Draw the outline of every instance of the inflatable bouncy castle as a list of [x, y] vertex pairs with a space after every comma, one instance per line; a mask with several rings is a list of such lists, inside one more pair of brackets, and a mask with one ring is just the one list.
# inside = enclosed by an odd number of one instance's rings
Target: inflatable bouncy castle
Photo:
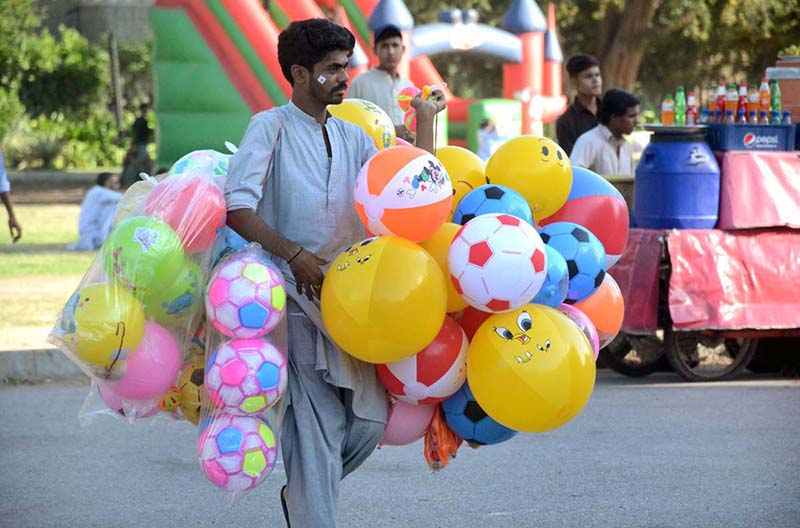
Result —
[[438, 23], [415, 27], [414, 19], [403, 0], [271, 0], [266, 10], [260, 0], [156, 0], [151, 16], [156, 37], [155, 63], [157, 86], [158, 157], [161, 164], [170, 164], [187, 151], [220, 146], [227, 140], [239, 141], [252, 114], [287, 102], [292, 89], [281, 73], [277, 58], [277, 36], [291, 21], [317, 17], [328, 17], [349, 28], [358, 41], [351, 62], [351, 78], [378, 62], [372, 52], [372, 30], [389, 23], [401, 28], [407, 49], [400, 71], [419, 87], [445, 83], [429, 56], [445, 53], [475, 54], [503, 62], [503, 99], [475, 100], [460, 98], [445, 86], [443, 90], [448, 102], [447, 142], [476, 150], [478, 124], [483, 117], [493, 117], [504, 135], [541, 134], [543, 123], [554, 121], [568, 103], [562, 92], [562, 53], [557, 39], [554, 6], [550, 4], [546, 18], [534, 0], [515, 0], [503, 17], [501, 29], [478, 23], [478, 12], [454, 9], [440, 13]]

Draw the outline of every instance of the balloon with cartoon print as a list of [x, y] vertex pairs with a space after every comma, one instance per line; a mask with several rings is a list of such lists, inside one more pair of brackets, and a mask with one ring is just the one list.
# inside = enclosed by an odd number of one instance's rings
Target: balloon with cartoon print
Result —
[[538, 223], [556, 212], [565, 204], [572, 186], [572, 168], [568, 156], [559, 145], [547, 138], [529, 135], [525, 135], [511, 139], [498, 148], [486, 164], [486, 177], [493, 183], [507, 186], [522, 194], [530, 205], [534, 217]]
[[579, 414], [590, 398], [595, 382], [595, 364], [593, 348], [579, 327], [565, 315], [554, 309], [543, 305], [529, 304], [516, 310], [491, 316], [478, 329], [469, 348], [467, 363], [467, 379], [478, 403], [490, 417], [509, 428], [526, 432], [542, 432], [559, 427]]
[[444, 321], [447, 303], [447, 294], [445, 278], [435, 259], [419, 246], [401, 238], [384, 236], [365, 240], [348, 248], [333, 260], [325, 277], [321, 293], [321, 310], [326, 329], [333, 340], [342, 350], [363, 361], [371, 363], [386, 363], [410, 357], [430, 344], [439, 332]]
[[440, 160], [450, 177], [453, 190], [453, 200], [450, 215], [451, 219], [456, 207], [463, 197], [475, 188], [488, 183], [485, 173], [486, 165], [476, 154], [462, 147], [447, 145], [436, 150], [436, 157]]
[[380, 150], [396, 145], [396, 138], [394, 125], [386, 112], [372, 102], [362, 99], [353, 98], [343, 100], [341, 104], [328, 106], [328, 110], [333, 116], [349, 122], [358, 126], [372, 139], [376, 147]]

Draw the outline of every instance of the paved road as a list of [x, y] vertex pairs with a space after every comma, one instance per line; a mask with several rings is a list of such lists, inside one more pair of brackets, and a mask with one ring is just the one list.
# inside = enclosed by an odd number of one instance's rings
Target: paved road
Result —
[[[420, 443], [404, 448], [381, 448], [359, 471], [344, 481], [339, 524], [344, 527], [444, 527], [470, 528], [513, 527], [800, 527], [800, 385], [797, 381], [753, 378], [747, 381], [708, 385], [683, 384], [673, 374], [661, 374], [640, 382], [603, 371], [587, 409], [575, 421], [556, 431], [538, 435], [520, 435], [502, 446], [463, 451], [443, 472], [433, 475], [422, 460]], [[75, 418], [87, 389], [83, 382], [0, 388], [0, 526], [23, 527], [275, 527], [284, 526], [277, 493], [283, 479], [281, 465], [260, 487], [229, 508], [217, 490], [205, 481], [194, 456], [195, 431], [186, 423], [141, 422], [131, 426], [105, 417], [82, 429]]]

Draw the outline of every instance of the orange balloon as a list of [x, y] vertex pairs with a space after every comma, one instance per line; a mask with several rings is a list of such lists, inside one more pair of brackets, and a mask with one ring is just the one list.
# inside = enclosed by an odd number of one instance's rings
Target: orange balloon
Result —
[[601, 343], [605, 337], [614, 336], [620, 331], [624, 316], [624, 300], [621, 290], [616, 282], [610, 274], [606, 273], [603, 282], [596, 292], [587, 298], [573, 305], [588, 316], [597, 329], [599, 339]]
[[450, 246], [456, 234], [461, 226], [453, 223], [447, 222], [430, 238], [418, 244], [434, 258], [441, 269], [446, 279], [447, 287], [447, 313], [453, 313], [462, 310], [468, 306], [467, 302], [458, 294], [450, 278], [448, 263]]

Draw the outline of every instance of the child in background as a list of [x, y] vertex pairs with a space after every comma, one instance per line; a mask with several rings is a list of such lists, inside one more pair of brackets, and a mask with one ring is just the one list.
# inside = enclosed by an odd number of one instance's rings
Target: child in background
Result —
[[478, 134], [478, 148], [477, 155], [485, 162], [489, 159], [494, 152], [502, 145], [506, 138], [502, 137], [499, 133], [494, 122], [490, 119], [484, 119], [480, 122]]
[[105, 172], [98, 175], [96, 185], [89, 190], [81, 206], [79, 221], [79, 238], [77, 244], [68, 244], [67, 249], [73, 251], [95, 250], [101, 247], [105, 239], [110, 232], [113, 225], [115, 207], [123, 195], [119, 191], [120, 185], [119, 176]]

